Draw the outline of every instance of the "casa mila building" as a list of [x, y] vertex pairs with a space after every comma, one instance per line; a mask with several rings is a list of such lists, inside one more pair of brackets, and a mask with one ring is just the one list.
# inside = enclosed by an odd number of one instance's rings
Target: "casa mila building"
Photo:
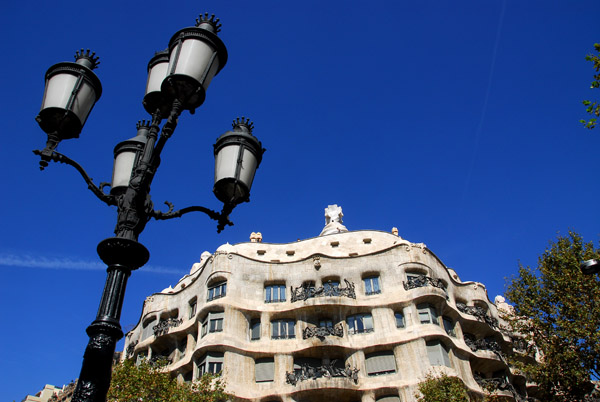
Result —
[[500, 296], [492, 304], [482, 283], [461, 280], [455, 271], [447, 267], [422, 243], [413, 243], [400, 237], [395, 227], [391, 232], [368, 230], [348, 231], [342, 222], [342, 209], [335, 204], [325, 209], [326, 225], [318, 237], [282, 244], [262, 242], [261, 233], [253, 233], [247, 243], [221, 245], [213, 254], [207, 252], [177, 284], [146, 298], [139, 323], [125, 338], [123, 358], [146, 359], [166, 358], [169, 362], [168, 369], [179, 381], [193, 381], [206, 372], [221, 373], [226, 383], [226, 391], [237, 401], [272, 402], [316, 402], [332, 400], [354, 402], [405, 402], [417, 400], [418, 386], [429, 372], [435, 376], [443, 373], [461, 378], [472, 393], [482, 395], [484, 387], [491, 384], [508, 400], [524, 401], [529, 389], [524, 377], [509, 369], [505, 357], [517, 342], [503, 330], [498, 310], [508, 306]]

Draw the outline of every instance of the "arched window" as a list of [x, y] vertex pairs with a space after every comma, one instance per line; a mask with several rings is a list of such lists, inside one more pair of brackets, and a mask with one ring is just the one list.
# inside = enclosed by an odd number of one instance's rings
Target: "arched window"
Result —
[[208, 292], [207, 301], [209, 301], [220, 298], [226, 296], [227, 285], [227, 281], [221, 281], [213, 284], [208, 287]]
[[427, 303], [424, 303], [417, 306], [420, 324], [432, 324], [439, 325], [439, 320], [437, 312], [435, 308], [431, 305]]
[[402, 312], [395, 312], [394, 315], [395, 315], [396, 327], [399, 328], [405, 328], [405, 320], [404, 316]]
[[363, 313], [349, 316], [346, 320], [347, 321], [348, 331], [349, 335], [368, 332], [373, 332], [373, 321], [371, 313]]
[[274, 358], [264, 358], [260, 359], [255, 359], [255, 380], [258, 384], [258, 382], [270, 382], [274, 381]]
[[265, 285], [265, 302], [269, 303], [286, 302], [286, 288], [285, 284], [276, 284], [272, 285]]
[[271, 321], [271, 326], [272, 332], [271, 339], [291, 339], [295, 338], [295, 321], [290, 319], [280, 319]]
[[444, 366], [451, 367], [451, 365], [448, 350], [446, 346], [438, 340], [432, 340], [426, 342], [427, 351], [431, 366]]
[[220, 373], [223, 369], [223, 365], [224, 355], [222, 352], [207, 352], [202, 358], [198, 360], [198, 378], [202, 376], [203, 374], [208, 373], [216, 374]]
[[367, 374], [370, 376], [374, 376], [386, 374], [395, 373], [396, 371], [396, 363], [393, 351], [382, 351], [365, 355], [365, 361]]
[[365, 295], [371, 295], [380, 294], [381, 292], [379, 280], [379, 276], [377, 275], [372, 275], [367, 277], [363, 278], [363, 280], [365, 288]]

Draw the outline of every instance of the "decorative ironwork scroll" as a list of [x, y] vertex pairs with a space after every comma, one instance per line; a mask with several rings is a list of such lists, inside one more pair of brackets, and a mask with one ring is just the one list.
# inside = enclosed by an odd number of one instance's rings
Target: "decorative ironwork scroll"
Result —
[[488, 390], [490, 389], [510, 392], [514, 398], [515, 402], [526, 402], [534, 400], [520, 394], [516, 389], [513, 384], [511, 384], [505, 376], [503, 377], [484, 378], [480, 375], [475, 372], [474, 377], [475, 380], [482, 389]]
[[128, 344], [126, 351], [126, 357], [129, 358], [132, 356], [133, 356], [134, 350], [137, 345], [139, 342], [140, 341], [136, 341]]
[[308, 284], [298, 287], [290, 287], [291, 293], [291, 303], [298, 301], [316, 297], [322, 297], [343, 296], [356, 299], [355, 287], [354, 283], [344, 279], [346, 285], [345, 289], [335, 284], [330, 281], [324, 286], [317, 288]]
[[160, 365], [164, 363], [169, 364], [173, 363], [173, 359], [167, 356], [162, 355], [158, 354], [160, 355], [155, 355], [148, 359], [148, 363], [153, 366]]
[[529, 353], [531, 352], [531, 348], [527, 341], [525, 339], [517, 337], [511, 336], [511, 341], [513, 349], [518, 352], [523, 353]]
[[495, 340], [490, 338], [486, 338], [476, 339], [476, 337], [470, 334], [464, 334], [464, 338], [465, 342], [470, 349], [474, 352], [478, 350], [488, 350], [493, 352], [497, 354], [501, 353], [501, 348], [499, 343]]
[[155, 336], [160, 336], [167, 333], [171, 327], [177, 327], [183, 323], [183, 319], [169, 318], [167, 319], [161, 319], [158, 324], [152, 327]]
[[343, 337], [343, 326], [341, 322], [331, 327], [325, 326], [318, 326], [320, 327], [312, 326], [306, 327], [303, 331], [303, 339], [307, 339], [312, 337], [316, 337], [323, 342], [326, 336], [334, 336]]
[[505, 377], [484, 378], [477, 374], [475, 374], [474, 377], [475, 381], [483, 388], [485, 389], [489, 387], [493, 387], [495, 389], [501, 390], [503, 391], [511, 389], [511, 385]]
[[467, 306], [466, 304], [459, 302], [456, 303], [457, 308], [460, 312], [474, 316], [480, 321], [482, 321], [494, 328], [498, 328], [498, 320], [492, 317], [488, 316], [486, 309], [480, 306]]
[[310, 380], [310, 379], [338, 377], [352, 379], [356, 385], [358, 382], [358, 375], [359, 369], [353, 368], [348, 364], [345, 368], [336, 367], [335, 364], [337, 360], [332, 360], [328, 365], [314, 366], [307, 364], [301, 364], [300, 368], [291, 373], [286, 371], [286, 383], [290, 384], [294, 386], [300, 381]]
[[432, 278], [425, 275], [421, 275], [417, 276], [410, 276], [406, 282], [403, 281], [404, 290], [408, 290], [416, 288], [428, 286], [432, 286], [446, 291], [446, 287], [442, 280], [437, 278]]

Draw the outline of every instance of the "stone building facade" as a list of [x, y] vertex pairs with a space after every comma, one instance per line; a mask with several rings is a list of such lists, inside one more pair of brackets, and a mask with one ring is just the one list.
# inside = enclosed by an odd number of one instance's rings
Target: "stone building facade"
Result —
[[38, 392], [34, 395], [28, 395], [20, 402], [47, 402], [55, 395], [62, 390], [53, 385], [46, 384], [43, 389]]
[[177, 284], [147, 298], [138, 325], [126, 335], [123, 357], [138, 359], [164, 357], [170, 360], [168, 370], [181, 381], [192, 381], [206, 372], [222, 373], [227, 385], [226, 391], [240, 401], [270, 402], [319, 401], [403, 402], [416, 401], [417, 385], [429, 373], [459, 376], [472, 392], [481, 394], [483, 385], [491, 382], [510, 400], [521, 400], [528, 391], [525, 379], [510, 370], [502, 355], [512, 350], [511, 338], [501, 331], [497, 305], [489, 301], [485, 287], [479, 282], [462, 282], [455, 271], [446, 267], [425, 245], [401, 239], [395, 229], [390, 232], [367, 230], [347, 231], [341, 221], [341, 215], [329, 207], [325, 229], [318, 237], [287, 244], [263, 243], [261, 234], [253, 233], [250, 242], [219, 247], [213, 254], [203, 253], [200, 261]]

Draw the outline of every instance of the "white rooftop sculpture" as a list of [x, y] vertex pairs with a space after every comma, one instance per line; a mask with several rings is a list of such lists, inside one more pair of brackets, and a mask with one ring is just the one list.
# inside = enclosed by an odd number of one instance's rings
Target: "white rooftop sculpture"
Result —
[[342, 208], [336, 204], [329, 205], [325, 210], [326, 225], [320, 234], [320, 236], [331, 234], [339, 233], [348, 231], [346, 227], [342, 223], [342, 219], [343, 215]]

